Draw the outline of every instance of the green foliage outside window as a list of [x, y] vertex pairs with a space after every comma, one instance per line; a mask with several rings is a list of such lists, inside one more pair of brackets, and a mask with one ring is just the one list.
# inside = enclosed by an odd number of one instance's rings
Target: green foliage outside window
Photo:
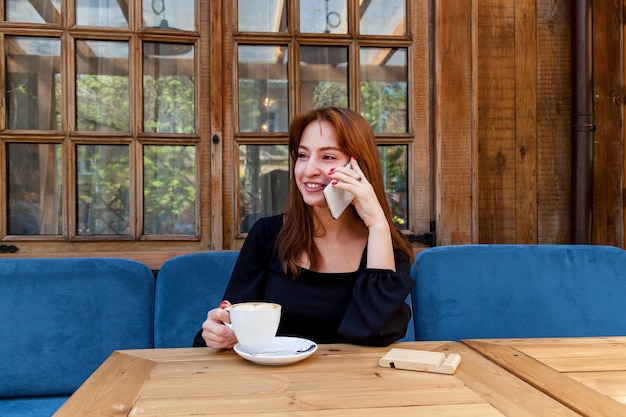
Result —
[[77, 130], [91, 131], [129, 132], [129, 116], [130, 112], [128, 94], [128, 77], [100, 75], [82, 75], [76, 78], [77, 122]]

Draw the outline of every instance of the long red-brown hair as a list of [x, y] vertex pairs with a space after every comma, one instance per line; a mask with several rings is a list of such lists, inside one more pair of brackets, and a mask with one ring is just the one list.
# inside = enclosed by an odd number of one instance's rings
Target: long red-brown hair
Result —
[[[360, 168], [376, 193], [390, 227], [393, 246], [412, 259], [412, 247], [408, 240], [396, 228], [393, 224], [390, 210], [385, 195], [383, 175], [374, 135], [369, 123], [357, 112], [344, 108], [329, 107], [307, 111], [295, 117], [290, 125], [289, 136], [290, 163], [292, 172], [298, 156], [298, 150], [303, 132], [310, 123], [321, 120], [331, 123], [336, 129], [338, 147], [348, 155], [356, 157]], [[300, 272], [299, 262], [303, 253], [307, 255], [313, 270], [318, 265], [319, 253], [313, 239], [315, 233], [320, 231], [314, 230], [313, 211], [311, 207], [305, 204], [297, 186], [294, 176], [292, 175], [289, 186], [289, 201], [282, 228], [277, 238], [276, 248], [284, 271], [298, 277]]]

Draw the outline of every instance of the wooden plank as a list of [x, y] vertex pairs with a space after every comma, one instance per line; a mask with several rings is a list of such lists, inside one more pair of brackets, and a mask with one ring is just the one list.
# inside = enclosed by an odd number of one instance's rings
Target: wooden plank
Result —
[[593, 108], [597, 129], [593, 135], [593, 225], [592, 242], [618, 246], [624, 246], [624, 237], [622, 177], [623, 173], [623, 153], [624, 137], [622, 133], [623, 115], [623, 95], [624, 77], [622, 63], [624, 53], [615, 53], [624, 50], [622, 39], [623, 35], [623, 2], [597, 1], [592, 3], [593, 27], [596, 34], [592, 37], [593, 63]]
[[595, 358], [587, 358], [574, 362], [569, 358], [549, 358], [543, 359], [540, 361], [560, 372], [580, 372], [603, 371], [607, 371], [626, 370], [626, 360], [623, 358], [617, 358], [597, 357]]
[[570, 10], [570, 2], [559, 0], [546, 0], [537, 3], [537, 125], [538, 143], [537, 147], [538, 169], [538, 243], [545, 244], [570, 243], [571, 162], [571, 125], [572, 121], [571, 90], [571, 26], [569, 22]]
[[54, 415], [54, 417], [74, 417], [79, 416], [84, 417], [117, 416], [128, 415], [139, 395], [155, 364], [154, 362], [120, 352], [114, 352], [76, 392], [66, 402]]
[[435, 349], [447, 353], [457, 353], [463, 358], [455, 374], [466, 385], [484, 398], [503, 414], [509, 416], [547, 417], [552, 416], [575, 416], [579, 415], [551, 397], [536, 389], [531, 385], [513, 375], [506, 370], [492, 362], [485, 361], [485, 358], [475, 351], [457, 343], [451, 344]]
[[[535, 359], [542, 361], [557, 359], [577, 358], [578, 360], [585, 359], [593, 359], [603, 358], [606, 360], [616, 360], [620, 365], [613, 370], [621, 370], [626, 368], [626, 337], [620, 336], [612, 336], [608, 337], [581, 337], [559, 338], [515, 339], [482, 339], [482, 342], [508, 346], [519, 350]], [[578, 363], [573, 365], [578, 366]]]
[[478, 162], [479, 166], [478, 191], [479, 211], [478, 215], [479, 229], [479, 243], [516, 243], [516, 221], [516, 83], [515, 0], [488, 0], [479, 2], [477, 27], [479, 47], [478, 58], [478, 88], [476, 93], [478, 101]]
[[430, 7], [430, 2], [422, 1], [418, 2], [408, 2], [407, 7], [411, 35], [413, 39], [412, 45], [409, 49], [409, 79], [410, 86], [409, 105], [410, 112], [409, 121], [409, 132], [413, 132], [414, 138], [409, 148], [408, 162], [409, 166], [408, 178], [410, 191], [408, 195], [410, 211], [415, 216], [409, 218], [409, 228], [411, 232], [417, 235], [430, 232], [430, 224], [433, 219], [434, 187], [432, 164], [434, 158], [431, 140], [431, 133], [433, 129], [431, 117], [431, 65], [430, 58], [421, 52], [429, 50], [430, 40], [430, 23], [432, 19]]
[[547, 347], [552, 346], [556, 347], [559, 346], [569, 348], [575, 347], [579, 349], [584, 346], [586, 348], [593, 346], [598, 347], [615, 346], [619, 348], [622, 344], [626, 344], [626, 336], [592, 336], [588, 337], [566, 337], [554, 338], [550, 337], [542, 338], [516, 338], [494, 339], [492, 338], [480, 339], [485, 342], [510, 346], [530, 348], [540, 346]]
[[[223, 129], [224, 101], [222, 95], [223, 90], [222, 23], [222, 2], [216, 1], [208, 3], [199, 2], [200, 10], [200, 32], [201, 52], [208, 51], [205, 55], [201, 54], [197, 71], [203, 75], [199, 78], [202, 83], [196, 99], [200, 110], [200, 118], [199, 122], [202, 141], [199, 147], [200, 153], [200, 174], [198, 186], [200, 193], [200, 204], [197, 208], [200, 215], [198, 224], [201, 224], [200, 236], [204, 247], [215, 250], [224, 248], [224, 223], [231, 221], [230, 217], [224, 218], [222, 181], [224, 140]], [[200, 97], [210, 90], [210, 100], [201, 100]], [[213, 137], [218, 137], [218, 143], [214, 142]], [[210, 177], [210, 181], [205, 180]]]
[[[241, 247], [242, 241], [237, 246], [236, 235], [238, 231], [236, 210], [239, 197], [238, 188], [237, 164], [239, 151], [233, 135], [238, 128], [238, 116], [235, 110], [236, 90], [236, 85], [234, 73], [236, 62], [233, 62], [234, 46], [232, 21], [233, 11], [233, 1], [222, 1], [222, 24], [221, 51], [223, 59], [221, 69], [216, 69], [222, 81], [221, 87], [216, 86], [218, 93], [221, 88], [221, 94], [214, 98], [220, 102], [222, 114], [216, 116], [221, 119], [222, 136], [221, 141], [221, 161], [222, 171], [221, 175], [222, 187], [221, 201], [222, 205], [221, 213], [212, 216], [211, 222], [222, 222], [223, 242], [223, 249], [237, 249]], [[218, 196], [214, 195], [213, 200], [218, 203]], [[216, 51], [216, 58], [218, 55], [220, 51]]]
[[472, 53], [473, 49], [468, 46], [468, 40], [472, 39], [473, 9], [474, 0], [458, 0], [452, 8], [447, 1], [435, 1], [435, 52], [436, 56], [435, 81], [435, 113], [436, 191], [435, 211], [438, 225], [446, 225], [437, 230], [439, 245], [470, 243], [474, 243], [477, 237], [472, 234], [474, 228], [473, 207], [472, 203], [475, 168], [472, 163], [475, 152], [475, 133], [473, 129], [473, 94], [476, 87], [473, 82], [474, 65]]
[[567, 375], [571, 378], [589, 387], [610, 397], [623, 404], [626, 404], [626, 371], [599, 371], [597, 372], [589, 371], [583, 372], [568, 372]]
[[[495, 417], [503, 415], [488, 404], [482, 404], [462, 405], [455, 404], [451, 405], [441, 405], [406, 407], [380, 407], [368, 409], [360, 408], [351, 409], [345, 408], [340, 411], [341, 417], [378, 417], [383, 416], [406, 417], [424, 416], [433, 417]], [[205, 414], [194, 414], [195, 417], [217, 415], [226, 416], [231, 415], [240, 417], [249, 415], [253, 416], [274, 417], [283, 417], [287, 414], [283, 412], [262, 412], [258, 411], [248, 414], [242, 414], [234, 413], [228, 407], [224, 410], [215, 410], [212, 408], [208, 408]], [[337, 410], [290, 410], [288, 415], [295, 417], [336, 417], [338, 414]], [[166, 417], [158, 411], [149, 410], [145, 410], [140, 414], [132, 414], [144, 417]], [[174, 410], [175, 414], [170, 415], [179, 417], [190, 416], [182, 411], [176, 413]]]
[[524, 381], [542, 391], [547, 393], [576, 412], [584, 416], [602, 416], [611, 417], [626, 415], [626, 407], [615, 400], [583, 384], [532, 358], [521, 351], [509, 346], [477, 340], [467, 340], [463, 342]]
[[62, 252], [54, 253], [50, 252], [44, 253], [38, 252], [28, 253], [24, 253], [20, 251], [14, 254], [2, 254], [3, 258], [39, 258], [43, 257], [50, 258], [78, 258], [101, 257], [107, 257], [129, 259], [143, 263], [149, 267], [152, 271], [159, 270], [164, 262], [176, 256], [186, 254], [199, 252], [196, 250], [191, 251], [165, 251], [135, 252]]
[[[445, 382], [417, 389], [409, 386], [386, 388], [381, 385], [377, 388], [344, 388], [337, 390], [324, 390], [316, 389], [320, 384], [314, 384], [314, 389], [308, 389], [304, 386], [287, 384], [279, 385], [268, 381], [262, 390], [258, 390], [259, 384], [253, 386], [245, 384], [228, 385], [227, 389], [239, 386], [239, 390], [224, 390], [221, 385], [217, 393], [214, 386], [205, 386], [205, 391], [194, 395], [184, 392], [176, 392], [177, 395], [153, 397], [143, 396], [137, 402], [132, 414], [144, 416], [149, 415], [169, 416], [184, 415], [197, 415], [198, 410], [206, 410], [207, 415], [220, 415], [225, 412], [233, 414], [253, 415], [260, 412], [287, 413], [302, 411], [335, 410], [337, 415], [342, 415], [343, 409], [377, 409], [381, 408], [398, 409], [413, 407], [438, 405], [442, 406], [451, 404], [450, 398], [454, 398], [454, 403], [468, 406], [477, 405], [484, 405], [486, 401], [477, 396], [465, 386], [448, 387]], [[384, 378], [379, 384], [385, 384]]]
[[516, 222], [515, 231], [515, 243], [537, 244], [537, 149], [537, 77], [536, 68], [537, 64], [536, 17], [536, 0], [515, 0], [515, 114], [516, 148], [516, 163], [515, 218]]

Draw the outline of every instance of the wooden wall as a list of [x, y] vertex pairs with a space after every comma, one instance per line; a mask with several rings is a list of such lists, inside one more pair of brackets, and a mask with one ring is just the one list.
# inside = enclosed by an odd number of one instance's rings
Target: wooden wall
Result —
[[[447, 0], [436, 0], [434, 8], [435, 56], [434, 80], [435, 108], [435, 208], [439, 245], [469, 243], [571, 243], [571, 198], [572, 189], [571, 18], [570, 2], [561, 0], [455, 0], [453, 8]], [[599, 0], [593, 2], [593, 81], [595, 124], [593, 166], [593, 212], [592, 243], [623, 247], [624, 212], [622, 208], [623, 190], [623, 90], [622, 1]]]

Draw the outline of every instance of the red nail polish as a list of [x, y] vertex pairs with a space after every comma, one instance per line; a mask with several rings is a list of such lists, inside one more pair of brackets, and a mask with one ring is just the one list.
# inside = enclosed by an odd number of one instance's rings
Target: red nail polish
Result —
[[222, 301], [220, 304], [220, 308], [226, 308], [228, 306], [228, 302], [226, 301]]
[[352, 159], [356, 161], [358, 159], [354, 156], [352, 156]]
[[338, 181], [337, 180], [333, 180], [332, 183], [333, 185], [337, 185]]
[[335, 172], [335, 168], [331, 168], [329, 172], [329, 175], [331, 175]]

